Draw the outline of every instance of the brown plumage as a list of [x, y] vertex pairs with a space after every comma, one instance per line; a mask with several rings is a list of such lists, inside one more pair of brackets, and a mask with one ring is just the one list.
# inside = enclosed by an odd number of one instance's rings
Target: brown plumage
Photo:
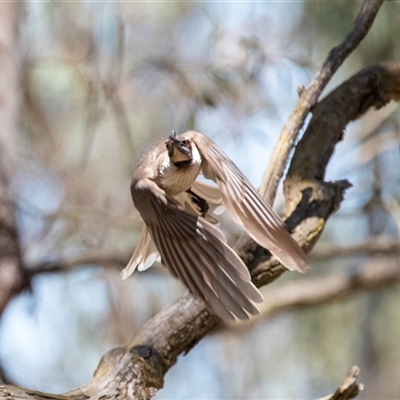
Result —
[[[132, 180], [131, 189], [133, 201], [145, 223], [136, 249], [129, 263], [122, 273], [124, 279], [136, 269], [145, 270], [161, 255], [161, 262], [167, 266], [173, 275], [180, 279], [193, 294], [203, 299], [216, 314], [225, 320], [244, 319], [259, 312], [255, 304], [263, 301], [262, 295], [252, 283], [247, 267], [228, 245], [222, 232], [213, 224], [218, 221], [209, 213], [224, 205], [232, 218], [241, 225], [256, 242], [269, 250], [288, 269], [303, 272], [308, 268], [305, 255], [292, 238], [279, 217], [235, 165], [212, 140], [195, 131], [190, 131], [178, 136], [171, 136], [166, 140], [159, 141], [142, 156]], [[199, 173], [216, 182], [218, 188], [196, 181]]]

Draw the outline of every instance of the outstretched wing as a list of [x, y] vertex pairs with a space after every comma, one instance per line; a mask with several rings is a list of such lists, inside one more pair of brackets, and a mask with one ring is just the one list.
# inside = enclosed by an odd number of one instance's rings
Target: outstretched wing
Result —
[[140, 179], [133, 182], [131, 187], [132, 197], [135, 205], [142, 217], [162, 259], [162, 263], [168, 267], [170, 271], [184, 283], [192, 293], [203, 299], [217, 315], [226, 320], [232, 320], [236, 317], [242, 319], [248, 318], [250, 314], [257, 314], [258, 310], [254, 303], [258, 303], [264, 301], [262, 295], [252, 283], [246, 266], [231, 248], [225, 243], [223, 234], [214, 226], [205, 220], [178, 208], [172, 199], [168, 199], [163, 191], [152, 181], [148, 179]]
[[205, 177], [213, 180], [217, 183], [227, 210], [234, 220], [245, 228], [247, 232], [258, 244], [267, 249], [288, 269], [303, 272], [308, 268], [306, 256], [288, 232], [280, 218], [236, 166], [212, 140], [198, 132], [190, 131], [183, 134], [185, 137], [193, 140], [202, 156], [202, 171]]
[[[126, 267], [122, 270], [121, 275], [122, 279], [126, 279], [137, 269], [139, 271], [143, 271], [151, 267], [156, 260], [160, 257], [159, 253], [155, 245], [145, 224], [144, 224], [136, 247], [134, 252]], [[205, 200], [206, 200], [212, 212], [220, 213], [225, 209], [219, 189], [199, 181], [195, 181], [191, 187], [194, 192]], [[191, 196], [187, 193], [185, 194], [183, 208], [189, 213], [199, 216], [201, 214], [198, 210], [196, 205], [191, 200]], [[210, 223], [215, 224], [219, 222], [208, 212], [204, 217]], [[222, 240], [226, 242], [225, 238]]]

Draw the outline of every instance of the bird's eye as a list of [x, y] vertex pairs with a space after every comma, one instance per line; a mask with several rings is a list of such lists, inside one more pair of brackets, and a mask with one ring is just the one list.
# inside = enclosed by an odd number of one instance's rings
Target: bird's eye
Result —
[[182, 143], [183, 145], [189, 147], [190, 145], [190, 144], [189, 140], [183, 140]]

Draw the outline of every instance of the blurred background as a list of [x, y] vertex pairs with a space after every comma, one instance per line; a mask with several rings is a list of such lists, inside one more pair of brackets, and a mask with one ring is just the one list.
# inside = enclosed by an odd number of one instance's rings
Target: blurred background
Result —
[[[26, 2], [1, 5], [0, 37], [10, 45], [10, 54], [0, 53], [11, 62], [10, 74], [1, 73], [0, 97], [4, 106], [2, 112], [3, 161], [7, 159], [7, 185], [2, 194], [14, 202], [24, 271], [28, 284], [5, 305], [0, 317], [0, 365], [2, 381], [43, 391], [60, 392], [70, 390], [89, 381], [102, 355], [111, 348], [127, 344], [145, 321], [186, 291], [159, 266], [122, 281], [119, 274], [133, 251], [142, 223], [132, 204], [129, 188], [131, 175], [142, 152], [158, 139], [193, 128], [213, 138], [257, 187], [282, 127], [297, 99], [296, 87], [307, 84], [332, 47], [338, 44], [352, 27], [361, 3], [336, 1], [250, 2]], [[235, 399], [317, 397], [332, 393], [354, 363], [361, 367], [360, 382], [367, 383], [364, 398], [397, 398], [400, 392], [400, 345], [400, 289], [396, 286], [353, 296], [348, 299], [291, 313], [287, 312], [240, 329], [222, 330], [208, 336], [167, 373], [164, 386], [155, 399]], [[400, 210], [400, 111], [394, 103], [379, 111], [371, 111], [362, 119], [350, 125], [331, 162], [327, 179], [348, 179], [354, 184], [337, 214], [330, 219], [316, 250], [374, 242], [397, 243], [399, 238]], [[390, 2], [383, 5], [369, 34], [334, 77], [326, 92], [360, 69], [382, 60], [399, 59], [398, 28], [400, 24], [400, 3]], [[344, 258], [335, 255], [311, 260], [312, 268], [306, 278], [362, 269], [368, 263], [399, 263], [398, 254], [372, 255], [356, 253]], [[233, 241], [241, 234], [237, 227], [224, 220], [225, 233]], [[288, 273], [272, 287], [306, 277]], [[282, 210], [283, 198], [280, 192], [274, 207]], [[16, 20], [17, 30], [8, 28]]]

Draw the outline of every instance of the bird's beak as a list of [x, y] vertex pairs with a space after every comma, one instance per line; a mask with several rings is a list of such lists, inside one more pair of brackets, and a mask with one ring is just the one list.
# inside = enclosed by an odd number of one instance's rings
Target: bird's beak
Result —
[[177, 138], [175, 135], [170, 135], [166, 141], [166, 145], [168, 152], [169, 157], [173, 163], [185, 161], [188, 161], [192, 159], [192, 150], [191, 145], [189, 140]]

